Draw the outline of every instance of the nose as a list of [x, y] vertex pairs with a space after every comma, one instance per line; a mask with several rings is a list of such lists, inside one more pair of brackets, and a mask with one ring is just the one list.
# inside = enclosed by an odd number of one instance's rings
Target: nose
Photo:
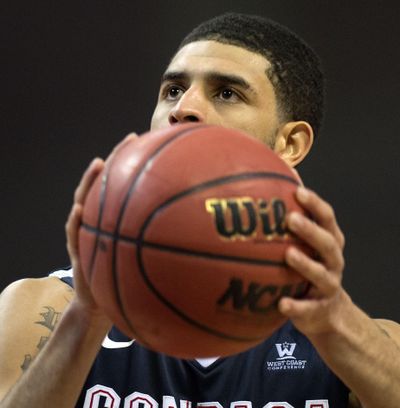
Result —
[[171, 111], [168, 118], [170, 124], [193, 122], [205, 122], [206, 116], [206, 104], [205, 97], [202, 96], [199, 90], [194, 90], [188, 89], [181, 97], [177, 103]]

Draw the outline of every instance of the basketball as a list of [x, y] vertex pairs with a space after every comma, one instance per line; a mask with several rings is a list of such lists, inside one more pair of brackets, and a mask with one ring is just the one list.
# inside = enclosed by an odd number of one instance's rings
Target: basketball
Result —
[[289, 167], [270, 149], [258, 140], [239, 131], [210, 125], [185, 124], [147, 133], [125, 145], [109, 158], [102, 173], [93, 184], [85, 202], [79, 236], [79, 249], [83, 273], [97, 302], [121, 331], [149, 349], [181, 358], [224, 356], [240, 352], [260, 343], [286, 322], [286, 318], [276, 309], [281, 296], [302, 297], [308, 289], [308, 283], [284, 262], [284, 252], [289, 245], [295, 245], [307, 252], [308, 248], [287, 230], [284, 215], [293, 210], [304, 213], [294, 196], [299, 181]]

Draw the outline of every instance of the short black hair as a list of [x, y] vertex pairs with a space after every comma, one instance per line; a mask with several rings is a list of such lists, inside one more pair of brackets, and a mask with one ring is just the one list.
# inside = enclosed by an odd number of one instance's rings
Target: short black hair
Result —
[[324, 106], [324, 79], [319, 58], [310, 46], [303, 40], [287, 28], [269, 19], [259, 16], [229, 12], [213, 18], [202, 23], [187, 35], [180, 44], [178, 50], [190, 43], [203, 40], [212, 40], [222, 43], [238, 46], [262, 55], [272, 64], [266, 73], [274, 87], [279, 110], [285, 120], [304, 120], [310, 124], [315, 134], [319, 132], [323, 118]]

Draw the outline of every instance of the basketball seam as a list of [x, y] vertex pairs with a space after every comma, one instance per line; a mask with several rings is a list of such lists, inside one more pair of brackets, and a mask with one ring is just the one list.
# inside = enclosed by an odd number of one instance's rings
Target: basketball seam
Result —
[[[265, 265], [287, 267], [289, 266], [284, 262], [265, 259], [247, 258], [229, 255], [217, 254], [210, 252], [204, 252], [193, 249], [160, 244], [154, 242], [141, 240], [131, 237], [123, 235], [116, 236], [111, 232], [97, 229], [87, 224], [82, 224], [82, 228], [86, 229], [89, 232], [100, 236], [104, 236], [113, 240], [120, 241], [138, 246], [139, 244], [143, 247], [152, 248], [167, 252], [187, 254], [197, 257], [220, 260], [226, 260], [241, 263], [247, 263], [267, 266]], [[265, 244], [280, 244], [295, 243], [295, 240], [290, 240], [285, 242], [271, 242], [265, 241]]]

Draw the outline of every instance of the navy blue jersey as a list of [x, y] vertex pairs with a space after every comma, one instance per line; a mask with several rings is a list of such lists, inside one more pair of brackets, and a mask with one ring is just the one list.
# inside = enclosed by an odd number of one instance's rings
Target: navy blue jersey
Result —
[[[87, 378], [78, 402], [77, 407], [92, 408], [191, 408], [199, 407], [216, 408], [347, 408], [349, 391], [341, 381], [329, 370], [306, 337], [301, 334], [289, 321], [271, 337], [256, 347], [236, 355], [218, 359], [206, 367], [196, 360], [181, 360], [150, 351], [125, 336], [114, 327], [107, 336]], [[62, 280], [72, 285], [72, 277], [62, 277]]]

